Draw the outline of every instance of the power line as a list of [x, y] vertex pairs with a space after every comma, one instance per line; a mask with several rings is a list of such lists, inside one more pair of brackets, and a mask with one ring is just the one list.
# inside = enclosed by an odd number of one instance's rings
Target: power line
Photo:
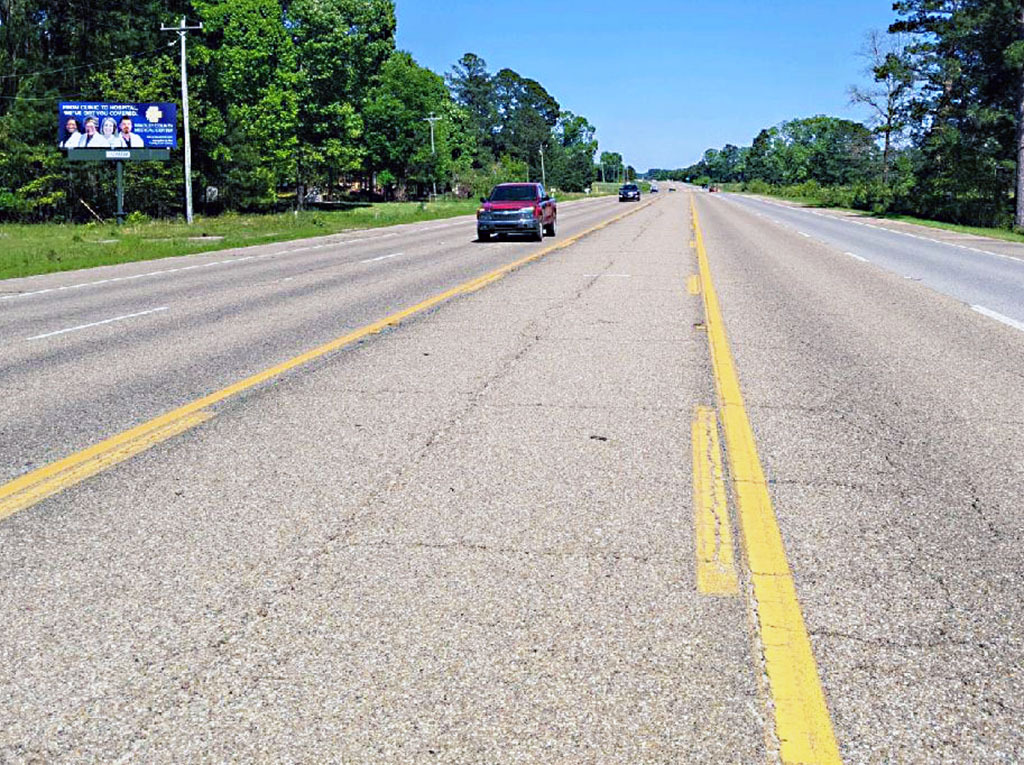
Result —
[[175, 43], [171, 42], [150, 50], [130, 54], [126, 54], [112, 58], [80, 65], [64, 67], [33, 72], [0, 75], [0, 80], [18, 78], [24, 78], [47, 74], [69, 71], [88, 68], [95, 68], [101, 65], [125, 59], [139, 58], [159, 52], [165, 48], [174, 47]]
[[61, 96], [38, 97], [16, 96], [8, 96], [0, 95], [0, 99], [12, 101], [53, 101], [58, 100]]

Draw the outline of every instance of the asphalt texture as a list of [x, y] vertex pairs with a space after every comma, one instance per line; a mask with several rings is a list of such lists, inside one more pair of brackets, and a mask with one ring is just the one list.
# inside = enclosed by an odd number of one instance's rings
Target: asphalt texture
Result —
[[[748, 587], [736, 598], [697, 592], [690, 429], [695, 407], [716, 404], [701, 299], [686, 289], [695, 268], [686, 191], [660, 194], [654, 203], [481, 289], [213, 406], [214, 418], [0, 522], [0, 761], [202, 762], [223, 760], [378, 762], [771, 762], [778, 754]], [[716, 195], [695, 196], [715, 286], [844, 762], [1015, 762], [1024, 759], [1024, 554], [1020, 500], [1024, 484], [1024, 334], [921, 282], [845, 255], [847, 243], [819, 241]], [[0, 450], [8, 479], [551, 243], [474, 243], [469, 219], [2, 284], [4, 346]], [[563, 207], [559, 238], [628, 209], [612, 200]], [[162, 307], [167, 310], [33, 340], [36, 335]]]
[[[476, 243], [474, 218], [466, 217], [346, 233], [319, 238], [11, 280], [0, 281], [0, 377], [4, 382], [0, 406], [0, 481], [9, 480], [243, 378], [547, 245], [519, 239]], [[614, 198], [605, 197], [559, 205], [559, 236], [571, 235], [621, 211]]]
[[934, 290], [959, 300], [990, 316], [995, 314], [1006, 323], [1024, 330], [1024, 245], [995, 239], [831, 210], [816, 210], [756, 197], [728, 194], [723, 197], [772, 221], [794, 228], [803, 236], [832, 246], [857, 259], [869, 262], [912, 281], [920, 282]]
[[[693, 265], [686, 208], [680, 200], [656, 203], [484, 289], [216, 407], [214, 419], [0, 523], [0, 760], [179, 762], [212, 760], [402, 762], [672, 761], [751, 762], [766, 758], [765, 703], [755, 670], [748, 607], [742, 599], [702, 597], [695, 586], [690, 427], [694, 403], [713, 404], [699, 299], [685, 290]], [[594, 202], [591, 221], [627, 209]]]
[[844, 759], [848, 762], [1017, 762], [1024, 758], [1024, 553], [1020, 496], [1024, 490], [1024, 333], [978, 314], [962, 303], [899, 275], [846, 256], [846, 242], [839, 247], [813, 241], [712, 194], [696, 197], [709, 253], [744, 391]]

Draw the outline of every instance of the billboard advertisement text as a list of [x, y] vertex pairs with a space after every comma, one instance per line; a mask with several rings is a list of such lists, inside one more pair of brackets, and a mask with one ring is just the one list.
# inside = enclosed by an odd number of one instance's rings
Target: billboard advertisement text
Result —
[[58, 106], [58, 142], [61, 149], [120, 149], [143, 148], [177, 148], [176, 105], [169, 103], [116, 103], [79, 101], [75, 102], [60, 102]]

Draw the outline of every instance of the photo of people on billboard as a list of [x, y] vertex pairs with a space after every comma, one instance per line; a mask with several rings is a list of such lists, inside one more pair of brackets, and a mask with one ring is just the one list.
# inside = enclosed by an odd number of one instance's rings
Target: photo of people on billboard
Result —
[[91, 149], [177, 148], [176, 105], [167, 103], [131, 103], [61, 102], [58, 106], [58, 145], [62, 150]]

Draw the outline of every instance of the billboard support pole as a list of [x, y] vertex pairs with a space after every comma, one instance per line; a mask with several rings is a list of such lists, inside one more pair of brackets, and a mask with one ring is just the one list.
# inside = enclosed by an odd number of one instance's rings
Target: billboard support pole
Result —
[[123, 225], [125, 216], [124, 209], [124, 187], [123, 168], [124, 162], [119, 159], [116, 163], [117, 203], [116, 217], [117, 225]]
[[186, 220], [189, 225], [193, 222], [193, 213], [191, 179], [191, 154], [189, 118], [186, 54], [186, 37], [188, 31], [197, 31], [203, 28], [202, 24], [195, 26], [187, 26], [184, 15], [180, 21], [180, 25], [176, 27], [168, 27], [161, 24], [161, 31], [172, 31], [178, 33], [180, 40], [181, 76], [182, 102], [184, 127], [184, 161], [186, 212]]

